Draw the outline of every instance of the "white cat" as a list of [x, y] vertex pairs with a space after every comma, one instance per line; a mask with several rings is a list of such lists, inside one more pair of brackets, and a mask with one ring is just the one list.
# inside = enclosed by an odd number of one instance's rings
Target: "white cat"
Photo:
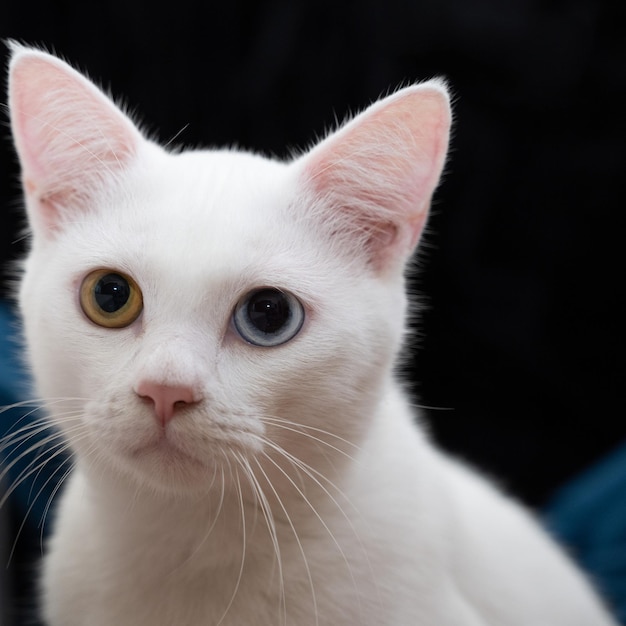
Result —
[[404, 268], [421, 234], [446, 155], [451, 114], [445, 86], [436, 80], [404, 89], [378, 102], [302, 156], [287, 164], [236, 151], [188, 151], [173, 155], [144, 138], [133, 123], [88, 80], [52, 55], [14, 45], [10, 71], [11, 125], [21, 165], [33, 245], [25, 263], [20, 299], [29, 356], [38, 391], [75, 455], [75, 467], [64, 493], [43, 576], [43, 611], [50, 626], [132, 626], [324, 626], [599, 626], [613, 623], [585, 579], [525, 512], [471, 471], [436, 450], [414, 422], [414, 412], [391, 372], [405, 332]]

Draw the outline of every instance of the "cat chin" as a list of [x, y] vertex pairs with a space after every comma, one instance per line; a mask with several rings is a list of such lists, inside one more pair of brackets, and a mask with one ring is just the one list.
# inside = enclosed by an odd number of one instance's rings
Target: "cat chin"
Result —
[[94, 463], [106, 465], [99, 473], [106, 476], [110, 470], [125, 482], [142, 485], [161, 491], [174, 492], [207, 491], [216, 483], [220, 488], [235, 476], [237, 463], [246, 462], [263, 451], [263, 429], [256, 414], [232, 413], [224, 414], [208, 410], [203, 404], [183, 412], [165, 426], [158, 423], [151, 411], [131, 394], [111, 394], [111, 397], [85, 405], [81, 436], [77, 437], [68, 432], [68, 440], [78, 458], [84, 460], [84, 467]]
[[123, 481], [152, 492], [175, 495], [209, 492], [213, 489], [221, 490], [224, 482], [223, 474], [228, 474], [220, 464], [212, 460], [202, 461], [168, 444], [158, 444], [147, 446], [121, 458], [117, 456], [113, 461], [117, 473]]
[[[258, 453], [257, 446], [247, 446], [243, 441], [225, 441], [216, 440], [204, 443], [201, 447], [172, 437], [161, 436], [147, 439], [136, 445], [106, 445], [102, 447], [97, 462], [92, 456], [83, 466], [98, 464], [94, 476], [111, 476], [114, 483], [120, 481], [143, 491], [179, 496], [213, 492], [219, 495], [228, 486], [236, 486], [239, 471], [237, 467], [248, 462]], [[79, 457], [84, 456], [77, 451]]]

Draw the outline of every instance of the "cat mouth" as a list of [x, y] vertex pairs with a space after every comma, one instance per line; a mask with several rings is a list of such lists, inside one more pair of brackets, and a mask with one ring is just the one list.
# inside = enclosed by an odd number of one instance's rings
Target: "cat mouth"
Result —
[[127, 469], [157, 483], [183, 480], [183, 483], [202, 481], [216, 472], [228, 470], [231, 464], [241, 458], [249, 458], [263, 450], [263, 437], [258, 427], [250, 423], [249, 415], [229, 415], [227, 419], [218, 419], [213, 415], [209, 425], [205, 422], [202, 428], [192, 428], [180, 420], [159, 428], [153, 422], [151, 427], [142, 430], [133, 434], [124, 441], [117, 440], [117, 457]]
[[140, 461], [143, 459], [158, 459], [159, 465], [174, 466], [178, 466], [183, 465], [205, 470], [209, 469], [209, 464], [201, 460], [196, 456], [176, 445], [167, 438], [163, 436], [157, 440], [131, 449], [131, 456], [133, 460]]

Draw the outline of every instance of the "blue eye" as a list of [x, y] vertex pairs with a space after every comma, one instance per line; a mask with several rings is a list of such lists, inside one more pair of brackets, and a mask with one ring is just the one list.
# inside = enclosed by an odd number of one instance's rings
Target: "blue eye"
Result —
[[273, 288], [262, 288], [249, 293], [237, 304], [233, 316], [234, 326], [241, 337], [246, 341], [254, 345], [266, 347], [278, 346], [294, 338], [301, 329], [304, 319], [304, 310], [298, 299], [292, 294]]

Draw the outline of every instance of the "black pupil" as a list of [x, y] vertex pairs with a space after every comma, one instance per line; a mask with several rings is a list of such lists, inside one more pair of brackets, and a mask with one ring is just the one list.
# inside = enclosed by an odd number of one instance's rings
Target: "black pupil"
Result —
[[94, 297], [97, 304], [101, 310], [107, 313], [113, 313], [120, 310], [128, 301], [130, 294], [130, 287], [127, 280], [118, 274], [111, 273], [104, 276], [97, 282], [94, 291]]
[[291, 312], [287, 298], [280, 292], [272, 290], [263, 290], [254, 295], [248, 302], [247, 312], [250, 322], [259, 330], [267, 334], [273, 334], [280, 330], [290, 318]]

